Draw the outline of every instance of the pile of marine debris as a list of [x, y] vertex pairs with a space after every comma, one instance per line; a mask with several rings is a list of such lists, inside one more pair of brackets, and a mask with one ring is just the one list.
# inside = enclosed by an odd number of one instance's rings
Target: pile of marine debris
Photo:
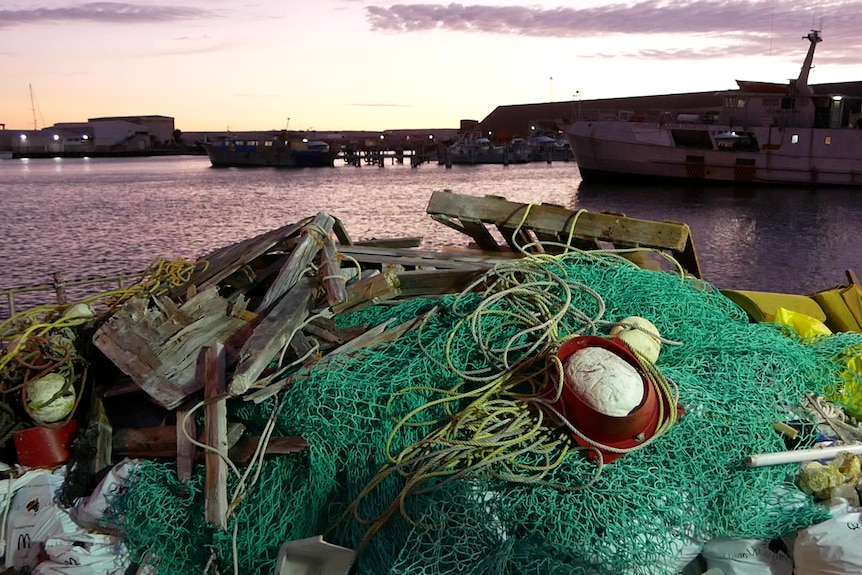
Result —
[[[238, 466], [247, 465], [261, 445], [269, 455], [299, 452], [307, 447], [305, 437], [250, 437], [241, 424], [228, 422], [225, 401], [232, 397], [258, 403], [273, 397], [294, 381], [277, 368], [285, 364], [310, 366], [322, 359], [395, 340], [418, 326], [418, 320], [338, 329], [336, 317], [371, 306], [461, 293], [494, 266], [531, 253], [559, 253], [567, 249], [614, 250], [644, 267], [659, 269], [671, 262], [692, 279], [702, 277], [690, 231], [685, 224], [636, 220], [620, 214], [576, 212], [554, 205], [524, 205], [496, 197], [475, 197], [435, 191], [426, 211], [436, 220], [471, 237], [470, 249], [419, 250], [420, 237], [354, 242], [336, 217], [322, 213], [215, 251], [192, 266], [182, 280], [130, 298], [75, 326], [87, 339], [88, 390], [80, 387], [74, 410], [55, 422], [38, 421], [43, 432], [27, 455], [41, 467], [56, 469], [66, 462], [60, 500], [65, 507], [92, 506], [112, 466], [128, 459], [175, 458], [178, 480], [190, 481], [196, 462], [206, 462], [206, 519], [217, 529], [229, 525], [228, 459]], [[43, 528], [38, 537], [19, 521], [6, 538], [27, 532], [26, 546], [51, 547]], [[34, 553], [23, 553], [7, 553], [7, 568], [39, 568]], [[10, 468], [7, 491], [17, 490], [23, 468]], [[197, 429], [196, 418], [187, 416], [205, 402], [204, 430]], [[100, 564], [103, 573], [122, 572], [117, 562]], [[46, 573], [60, 573], [64, 551]], [[79, 537], [75, 545], [95, 546], [94, 540]], [[5, 338], [7, 352], [21, 341]], [[74, 443], [69, 447], [75, 433], [69, 422], [81, 426]], [[22, 431], [19, 423], [6, 437]]]

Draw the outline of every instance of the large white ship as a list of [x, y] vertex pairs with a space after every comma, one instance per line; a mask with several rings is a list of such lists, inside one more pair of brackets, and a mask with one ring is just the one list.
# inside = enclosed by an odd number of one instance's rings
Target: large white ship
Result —
[[583, 180], [624, 178], [753, 183], [757, 184], [862, 186], [862, 98], [849, 98], [839, 94], [815, 94], [807, 82], [816, 46], [822, 40], [819, 31], [813, 30], [805, 37], [811, 43], [798, 77], [787, 85], [737, 80], [738, 90], [724, 92], [722, 109], [700, 114], [677, 114], [671, 111], [593, 111], [565, 126]]

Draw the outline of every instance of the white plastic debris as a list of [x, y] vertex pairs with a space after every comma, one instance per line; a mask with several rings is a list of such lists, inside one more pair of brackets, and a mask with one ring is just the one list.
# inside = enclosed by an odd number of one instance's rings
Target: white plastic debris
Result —
[[833, 515], [827, 520], [799, 531], [795, 540], [793, 553], [796, 566], [796, 573], [804, 575], [843, 575], [851, 573], [862, 573], [862, 508], [841, 505], [833, 509]]

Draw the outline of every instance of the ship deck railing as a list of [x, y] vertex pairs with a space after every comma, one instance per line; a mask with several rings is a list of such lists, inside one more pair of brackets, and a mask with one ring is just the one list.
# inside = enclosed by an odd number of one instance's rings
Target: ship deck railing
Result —
[[577, 121], [610, 121], [633, 122], [643, 122], [660, 124], [671, 123], [690, 123], [713, 124], [718, 116], [717, 112], [711, 111], [672, 110], [666, 109], [643, 109], [639, 110], [629, 109], [598, 108], [594, 109], [579, 110], [575, 115]]

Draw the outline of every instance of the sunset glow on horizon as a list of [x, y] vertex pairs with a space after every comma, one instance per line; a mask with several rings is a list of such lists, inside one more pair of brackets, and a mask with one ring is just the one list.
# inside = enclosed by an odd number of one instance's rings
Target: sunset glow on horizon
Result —
[[649, 0], [624, 4], [591, 0], [560, 2], [404, 3], [394, 4], [360, 0], [259, 0], [242, 4], [223, 0], [174, 0], [119, 2], [22, 0], [0, 2], [0, 75], [0, 122], [8, 129], [31, 129], [103, 116], [170, 115], [182, 131], [294, 129], [335, 130], [371, 130], [457, 127], [461, 119], [482, 119], [500, 105], [520, 104], [733, 89], [736, 79], [784, 82], [797, 75], [809, 43], [802, 39], [811, 28], [821, 29], [824, 42], [817, 47], [811, 84], [862, 80], [862, 39], [857, 33], [862, 0], [832, 2], [824, 7], [779, 1], [695, 0], [686, 3]]

